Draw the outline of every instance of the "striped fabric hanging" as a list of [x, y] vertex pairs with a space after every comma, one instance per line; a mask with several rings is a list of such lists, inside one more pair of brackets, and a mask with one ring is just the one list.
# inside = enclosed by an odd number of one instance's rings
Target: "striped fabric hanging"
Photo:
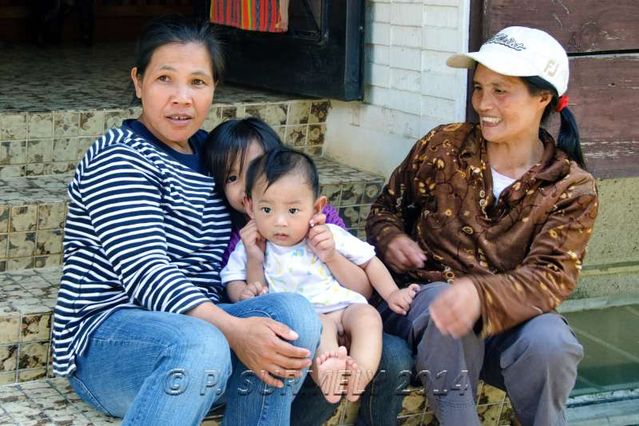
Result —
[[286, 32], [288, 29], [288, 8], [289, 0], [211, 0], [210, 19], [212, 23], [230, 26], [252, 31], [273, 32]]

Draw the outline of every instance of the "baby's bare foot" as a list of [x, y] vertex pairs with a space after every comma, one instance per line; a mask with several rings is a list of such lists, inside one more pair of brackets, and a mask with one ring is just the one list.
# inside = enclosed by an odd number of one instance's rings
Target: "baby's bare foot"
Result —
[[346, 368], [348, 377], [347, 396], [348, 401], [354, 402], [358, 400], [365, 389], [372, 379], [374, 372], [368, 371], [361, 368], [353, 358], [349, 356], [346, 361]]
[[312, 376], [322, 390], [324, 396], [329, 403], [338, 403], [346, 390], [344, 387], [344, 377], [346, 370], [347, 351], [345, 347], [341, 346], [335, 351], [327, 352], [317, 357], [315, 361], [315, 370]]

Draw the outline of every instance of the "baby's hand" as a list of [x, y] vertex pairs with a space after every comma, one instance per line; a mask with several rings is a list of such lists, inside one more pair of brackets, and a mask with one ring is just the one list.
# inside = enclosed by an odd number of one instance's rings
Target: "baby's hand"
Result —
[[386, 301], [391, 310], [397, 314], [406, 315], [415, 296], [419, 291], [421, 287], [417, 284], [412, 284], [405, 288], [396, 290], [391, 293], [388, 297]]
[[240, 294], [239, 299], [241, 301], [253, 298], [268, 293], [268, 286], [263, 285], [259, 282], [255, 282], [246, 285]]
[[263, 263], [266, 244], [265, 240], [258, 231], [257, 226], [254, 220], [250, 220], [240, 231], [240, 236], [246, 250], [247, 257], [254, 259]]
[[312, 250], [322, 262], [326, 263], [331, 261], [335, 254], [335, 243], [331, 230], [325, 225], [316, 225], [311, 227], [308, 234], [308, 238], [309, 244]]

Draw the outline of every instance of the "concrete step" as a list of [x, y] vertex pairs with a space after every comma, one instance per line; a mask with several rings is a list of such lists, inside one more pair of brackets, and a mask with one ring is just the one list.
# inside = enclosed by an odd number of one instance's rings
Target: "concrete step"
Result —
[[[30, 382], [0, 387], [0, 424], [17, 426], [30, 425], [118, 425], [121, 420], [99, 413], [78, 398], [64, 378], [49, 378]], [[513, 424], [514, 420], [513, 410], [503, 392], [486, 385], [480, 388], [477, 410], [483, 425], [504, 426]], [[403, 408], [398, 418], [398, 424], [409, 425], [438, 425], [425, 400], [418, 389], [413, 389], [404, 400]], [[356, 403], [349, 403], [344, 400], [326, 425], [341, 426], [354, 425], [359, 407]], [[217, 426], [221, 424], [223, 410], [217, 410], [208, 415], [202, 426]]]
[[[140, 109], [136, 107], [79, 109], [44, 111], [3, 111], [0, 101], [0, 178], [62, 174], [71, 172], [90, 144], [107, 129], [119, 126], [124, 119], [135, 118], [140, 115]], [[223, 121], [231, 118], [258, 117], [274, 127], [284, 142], [310, 154], [319, 155], [322, 151], [326, 127], [325, 122], [331, 102], [325, 100], [273, 100], [273, 97], [257, 100], [263, 95], [257, 94], [245, 97], [234, 94], [214, 103], [203, 125], [203, 129], [210, 130]]]
[[50, 374], [50, 348], [52, 315], [55, 304], [61, 271], [60, 267], [0, 273], [0, 385], [22, 382], [43, 378]]
[[[67, 207], [67, 185], [72, 176], [68, 173], [57, 175], [24, 177], [0, 179], [0, 271], [10, 271], [59, 265], [61, 261], [63, 230]], [[322, 184], [322, 193], [328, 196], [331, 203], [338, 208], [349, 229], [357, 236], [364, 237], [364, 221], [370, 209], [370, 205], [379, 193], [384, 182], [382, 177], [363, 172], [322, 157], [316, 157]]]
[[61, 261], [63, 229], [66, 212], [66, 188], [71, 175], [54, 175], [33, 177], [0, 179], [0, 271], [8, 270], [10, 271], [59, 265]]
[[[15, 425], [32, 424], [36, 420], [43, 422], [37, 424], [77, 424], [120, 424], [117, 420], [100, 414], [79, 400], [69, 387], [65, 379], [53, 378], [51, 369], [50, 340], [52, 314], [61, 273], [61, 268], [45, 268], [30, 270], [0, 273], [0, 425]], [[485, 424], [498, 425], [509, 424], [513, 414], [510, 404], [503, 392], [486, 384], [480, 387], [478, 402], [478, 413], [486, 420]], [[399, 420], [404, 424], [431, 424], [433, 417], [423, 397], [418, 390], [412, 390], [404, 402], [404, 407]], [[357, 405], [343, 403], [329, 424], [338, 425], [353, 424], [357, 411]], [[219, 416], [213, 416], [204, 424], [219, 425]]]
[[[71, 171], [89, 144], [106, 129], [120, 125], [123, 119], [140, 116], [140, 109], [131, 105], [130, 70], [134, 63], [135, 43], [98, 43], [92, 49], [64, 46], [52, 47], [45, 50], [26, 44], [2, 50], [3, 72], [13, 78], [0, 80], [0, 178], [57, 174]], [[284, 141], [312, 154], [321, 154], [330, 102], [324, 99], [311, 99], [296, 95], [287, 95], [241, 87], [221, 83], [216, 89], [214, 102], [202, 128], [209, 130], [226, 119], [252, 116], [261, 118], [276, 129]]]

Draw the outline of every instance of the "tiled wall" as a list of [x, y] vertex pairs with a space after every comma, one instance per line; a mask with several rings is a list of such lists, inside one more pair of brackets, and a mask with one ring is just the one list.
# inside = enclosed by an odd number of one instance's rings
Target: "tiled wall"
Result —
[[[0, 185], [12, 189], [5, 191], [3, 203], [0, 203], [0, 272], [21, 270], [31, 268], [42, 268], [59, 265], [61, 261], [63, 230], [67, 207], [66, 196], [66, 187], [69, 175], [50, 176], [10, 179], [0, 179]], [[331, 204], [338, 209], [349, 230], [358, 237], [364, 238], [365, 220], [370, 210], [370, 205], [380, 192], [384, 182], [383, 178], [365, 173], [323, 158], [316, 158], [322, 184], [321, 192], [328, 197]]]
[[[124, 119], [139, 116], [139, 108], [124, 109], [77, 112], [73, 111], [40, 113], [32, 112], [16, 113], [10, 112], [0, 113], [0, 184], [3, 188], [0, 197], [0, 272], [59, 265], [61, 261], [63, 229], [66, 212], [66, 186], [78, 161], [93, 141], [107, 129], [119, 125]], [[331, 104], [327, 100], [302, 100], [295, 101], [214, 105], [203, 125], [204, 129], [211, 129], [221, 122], [231, 118], [253, 116], [261, 118], [274, 127], [284, 142], [312, 155], [321, 155], [326, 127], [325, 122]], [[360, 188], [351, 189], [347, 184], [344, 190], [344, 201], [358, 208], [362, 200]], [[351, 225], [357, 235], [361, 229], [360, 223], [354, 212], [349, 210], [346, 215], [352, 218]], [[333, 201], [340, 202], [341, 188], [333, 189]]]
[[[125, 119], [139, 116], [140, 108], [129, 109], [47, 112], [8, 112], [0, 113], [0, 178], [70, 173], [89, 145], [108, 128], [118, 126]], [[326, 127], [325, 123], [330, 105], [330, 101], [320, 100], [302, 100], [251, 104], [217, 104], [213, 106], [203, 126], [208, 131], [224, 120], [231, 118], [251, 116], [259, 117], [275, 128], [285, 142], [311, 154], [321, 154]]]
[[55, 302], [60, 274], [59, 270], [42, 269], [44, 270], [27, 270], [3, 276], [2, 285], [0, 292], [0, 385], [10, 383], [27, 381], [46, 376], [50, 363], [50, 341], [52, 308]]

